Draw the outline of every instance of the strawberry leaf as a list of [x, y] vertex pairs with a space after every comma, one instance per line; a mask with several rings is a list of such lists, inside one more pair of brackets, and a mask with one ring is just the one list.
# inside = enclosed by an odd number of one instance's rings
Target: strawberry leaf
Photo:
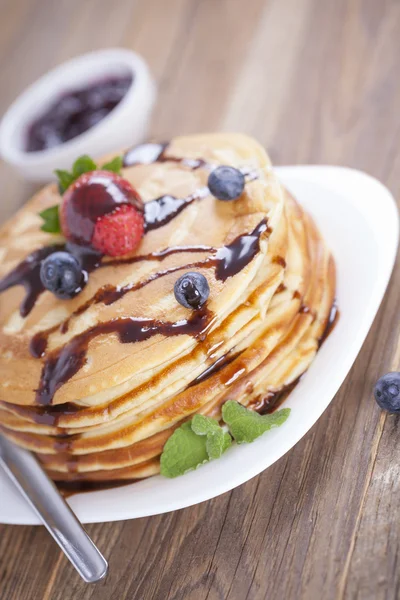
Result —
[[[90, 156], [86, 155], [81, 155], [74, 163], [71, 172], [66, 170], [54, 170], [58, 180], [59, 191], [61, 195], [66, 191], [68, 187], [82, 175], [85, 173], [91, 172], [99, 168]], [[119, 174], [123, 165], [123, 160], [121, 156], [118, 156], [101, 166], [101, 169]]]
[[89, 172], [96, 170], [97, 166], [93, 159], [87, 155], [82, 155], [75, 161], [72, 168], [72, 172], [73, 180], [75, 180], [83, 174]]
[[62, 195], [66, 190], [73, 182], [75, 179], [73, 175], [73, 174], [68, 171], [64, 170], [55, 170], [55, 173], [58, 179], [59, 190]]
[[123, 166], [123, 160], [121, 156], [118, 156], [106, 163], [101, 166], [101, 169], [113, 172], [119, 175]]
[[59, 217], [59, 206], [55, 205], [46, 209], [42, 211], [39, 215], [43, 220], [44, 222], [41, 227], [41, 230], [46, 232], [55, 234], [61, 232], [61, 229]]

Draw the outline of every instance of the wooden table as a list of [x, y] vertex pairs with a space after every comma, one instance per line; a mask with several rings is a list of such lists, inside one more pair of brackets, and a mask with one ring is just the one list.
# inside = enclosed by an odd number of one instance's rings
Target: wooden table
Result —
[[[382, 373], [400, 368], [399, 320], [400, 272], [398, 263], [388, 292], [364, 347], [340, 392], [316, 425], [292, 451], [260, 476], [222, 497], [175, 513], [127, 522], [88, 526], [89, 532], [111, 561], [108, 579], [95, 586], [84, 585], [42, 528], [0, 526], [0, 596], [2, 600], [160, 600], [331, 599], [388, 600], [400, 598], [400, 439], [399, 418], [381, 413], [371, 396], [374, 382]], [[28, 83], [61, 61], [91, 49], [117, 45], [135, 49], [146, 57], [159, 84], [159, 99], [150, 133], [162, 139], [181, 133], [221, 129], [247, 131], [267, 146], [276, 164], [313, 163], [346, 165], [364, 170], [381, 179], [398, 196], [400, 191], [400, 7], [398, 0], [122, 0], [111, 3], [105, 0], [1, 0], [0, 41], [1, 82], [0, 113]], [[4, 163], [0, 167], [1, 198], [0, 215], [3, 219], [28, 198], [32, 187], [18, 179]]]

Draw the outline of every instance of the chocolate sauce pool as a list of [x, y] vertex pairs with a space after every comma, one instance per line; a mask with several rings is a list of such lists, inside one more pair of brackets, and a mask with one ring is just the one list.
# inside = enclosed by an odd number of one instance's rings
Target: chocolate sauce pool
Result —
[[125, 487], [142, 480], [138, 479], [118, 480], [96, 481], [84, 480], [62, 481], [55, 481], [56, 486], [62, 495], [66, 498], [68, 498], [76, 494], [88, 493], [92, 492]]

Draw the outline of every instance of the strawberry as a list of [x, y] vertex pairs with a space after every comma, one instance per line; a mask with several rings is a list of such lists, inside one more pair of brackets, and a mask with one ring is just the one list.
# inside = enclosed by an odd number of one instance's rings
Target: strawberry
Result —
[[99, 218], [96, 223], [92, 240], [92, 246], [98, 251], [109, 256], [118, 257], [133, 252], [139, 244], [144, 232], [144, 221], [143, 214], [136, 209], [133, 205], [125, 204], [116, 208], [114, 211]]
[[144, 219], [141, 215], [143, 209], [143, 205], [139, 195], [129, 182], [114, 172], [102, 170], [95, 170], [84, 174], [79, 177], [69, 186], [64, 194], [60, 212], [61, 228], [66, 238], [73, 243], [89, 246], [93, 246], [93, 240], [97, 223], [106, 216], [113, 214], [116, 210], [126, 206], [131, 208], [130, 213], [136, 212], [138, 216], [136, 221]]

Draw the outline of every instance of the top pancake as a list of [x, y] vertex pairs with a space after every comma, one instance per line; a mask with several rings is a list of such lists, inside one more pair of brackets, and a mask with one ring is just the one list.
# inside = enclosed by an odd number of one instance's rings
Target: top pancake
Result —
[[[237, 134], [212, 134], [173, 139], [164, 153], [167, 158], [203, 159], [204, 163], [197, 169], [188, 161], [174, 160], [134, 165], [123, 170], [123, 177], [130, 181], [146, 203], [166, 194], [181, 198], [197, 197], [169, 222], [146, 233], [136, 253], [142, 260], [112, 261], [91, 273], [86, 288], [73, 300], [59, 300], [48, 292], [42, 292], [28, 315], [21, 317], [20, 308], [26, 292], [20, 284], [0, 293], [0, 400], [14, 404], [31, 405], [45, 401], [54, 405], [72, 402], [82, 406], [96, 406], [106, 404], [141, 386], [149, 385], [149, 398], [154, 396], [150, 386], [157, 374], [179, 363], [179, 380], [190, 378], [190, 373], [200, 370], [205, 355], [193, 353], [202, 338], [207, 337], [223, 324], [229, 338], [229, 316], [245, 303], [261, 281], [267, 281], [271, 297], [279, 282], [280, 266], [273, 264], [270, 248], [282, 222], [283, 192], [273, 173], [266, 152], [252, 139]], [[54, 184], [39, 192], [0, 232], [0, 277], [6, 276], [26, 257], [43, 246], [62, 242], [62, 238], [41, 232], [38, 212], [61, 201]], [[189, 334], [183, 327], [180, 335], [166, 336], [161, 329], [146, 340], [122, 344], [117, 333], [117, 321], [122, 324], [128, 319], [157, 321], [169, 325], [169, 330], [193, 317], [193, 313], [176, 302], [173, 291], [175, 280], [188, 270], [204, 273], [210, 285], [210, 295], [202, 321]], [[52, 394], [37, 396], [43, 368], [53, 358], [59, 359], [62, 350], [78, 351], [71, 343], [88, 330], [93, 330], [81, 368]], [[218, 278], [213, 259], [217, 250], [232, 243], [239, 236], [252, 233], [264, 220], [268, 225], [260, 232], [256, 255], [240, 271], [224, 280]], [[204, 192], [210, 168], [219, 164], [228, 165], [251, 171], [242, 196], [234, 202], [222, 202]], [[133, 288], [111, 304], [92, 303], [91, 299], [106, 286]], [[49, 336], [45, 355], [41, 358], [32, 357], [29, 347], [34, 336], [51, 328], [55, 329]], [[174, 246], [181, 250], [155, 259], [148, 256]], [[243, 319], [243, 325], [262, 308], [256, 305]], [[100, 324], [115, 323], [112, 328], [96, 331]], [[60, 326], [68, 320], [69, 324], [67, 332]], [[86, 303], [86, 310], [74, 315]], [[268, 310], [264, 302], [262, 310]]]

